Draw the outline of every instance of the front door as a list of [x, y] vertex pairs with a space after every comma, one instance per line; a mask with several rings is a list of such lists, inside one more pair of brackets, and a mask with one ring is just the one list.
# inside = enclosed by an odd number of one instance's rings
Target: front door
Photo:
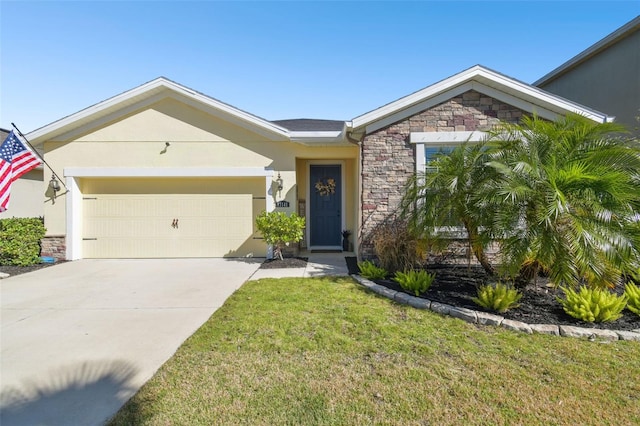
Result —
[[310, 248], [341, 248], [342, 204], [342, 198], [341, 165], [310, 165]]

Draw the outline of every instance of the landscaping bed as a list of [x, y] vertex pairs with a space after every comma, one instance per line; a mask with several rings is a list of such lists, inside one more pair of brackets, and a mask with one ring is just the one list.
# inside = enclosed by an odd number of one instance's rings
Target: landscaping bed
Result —
[[483, 327], [396, 303], [382, 297], [373, 297], [364, 288], [345, 277], [267, 279], [248, 281], [167, 361], [147, 384], [124, 406], [108, 425], [208, 424], [303, 425], [470, 425], [551, 424], [556, 425], [637, 424], [640, 419], [640, 387], [635, 372], [640, 371], [639, 343], [630, 341], [603, 344], [581, 339], [563, 339], [548, 335], [516, 333], [497, 327]]
[[51, 266], [55, 265], [57, 263], [40, 263], [34, 265], [26, 266], [4, 265], [0, 265], [0, 272], [6, 273], [10, 275], [10, 276], [14, 276], [34, 271]]
[[[540, 277], [536, 285], [529, 283], [520, 289], [523, 295], [518, 307], [501, 314], [504, 318], [532, 324], [543, 324], [566, 325], [581, 327], [617, 330], [640, 330], [640, 316], [627, 310], [623, 310], [623, 316], [614, 322], [596, 323], [587, 323], [576, 319], [565, 313], [556, 297], [564, 296], [561, 290], [550, 287], [548, 279]], [[437, 274], [434, 282], [427, 292], [423, 293], [419, 297], [455, 306], [462, 307], [479, 311], [490, 312], [474, 303], [472, 298], [477, 296], [476, 288], [489, 282], [489, 278], [481, 267], [452, 266], [427, 267], [428, 271]], [[372, 280], [379, 284], [397, 291], [405, 291], [394, 280], [386, 279], [384, 280]], [[616, 288], [615, 293], [622, 294], [624, 288]]]
[[304, 257], [285, 257], [282, 259], [268, 259], [263, 262], [260, 267], [262, 269], [292, 268], [302, 268], [306, 267], [307, 262], [308, 258]]

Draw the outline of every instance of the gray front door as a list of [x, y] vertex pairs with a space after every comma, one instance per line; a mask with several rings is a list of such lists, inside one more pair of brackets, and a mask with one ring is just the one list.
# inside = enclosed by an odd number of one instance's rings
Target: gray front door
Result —
[[341, 242], [342, 210], [342, 202], [341, 165], [310, 165], [310, 247], [330, 247], [341, 248]]

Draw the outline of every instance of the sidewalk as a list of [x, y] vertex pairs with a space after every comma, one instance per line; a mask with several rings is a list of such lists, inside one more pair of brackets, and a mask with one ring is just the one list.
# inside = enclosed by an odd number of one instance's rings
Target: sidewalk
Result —
[[299, 257], [308, 257], [307, 267], [301, 268], [260, 269], [259, 269], [251, 276], [250, 280], [256, 280], [266, 278], [305, 277], [303, 278], [325, 276], [347, 276], [349, 275], [345, 257], [353, 257], [356, 255], [352, 252], [318, 253], [307, 252], [301, 252]]

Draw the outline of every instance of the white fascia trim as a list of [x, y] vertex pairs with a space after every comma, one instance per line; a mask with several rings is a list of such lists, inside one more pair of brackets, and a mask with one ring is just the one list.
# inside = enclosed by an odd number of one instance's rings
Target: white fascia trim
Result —
[[[478, 82], [472, 82], [472, 89], [519, 109], [551, 121], [555, 120], [560, 116], [562, 111], [555, 112], [540, 105], [539, 99], [531, 99], [527, 100], [522, 97], [523, 93], [511, 88], [498, 89]], [[512, 94], [513, 93], [521, 95], [521, 98]], [[564, 108], [563, 111], [566, 112], [568, 108]], [[539, 103], [532, 103], [537, 100]]]
[[63, 170], [65, 177], [272, 177], [275, 171], [271, 169], [257, 167], [217, 168], [135, 168], [91, 167], [68, 167]]
[[183, 86], [168, 80], [160, 79], [166, 86], [170, 87], [177, 92], [220, 110], [244, 120], [250, 123], [280, 135], [283, 136], [287, 136], [289, 131], [268, 121], [254, 115], [238, 109], [229, 105], [207, 96], [189, 89]]
[[477, 73], [479, 66], [475, 66], [467, 70], [425, 88], [379, 108], [375, 110], [355, 118], [352, 121], [353, 128], [357, 128], [365, 126], [387, 115], [396, 113], [401, 110], [435, 95], [440, 92], [447, 91], [453, 87], [464, 83]]
[[[607, 115], [590, 109], [546, 92], [540, 89], [505, 76], [478, 65], [451, 77], [375, 110], [355, 118], [346, 124], [351, 129], [366, 127], [366, 133], [374, 131], [387, 126], [467, 91], [473, 89], [504, 102], [517, 102], [515, 106], [529, 112], [535, 112], [541, 116], [545, 115], [550, 119], [557, 116], [564, 111], [571, 111], [587, 117], [598, 122], [612, 121]], [[551, 106], [555, 107], [556, 111], [549, 110]]]
[[572, 112], [586, 117], [594, 121], [602, 123], [613, 119], [605, 114], [549, 93], [536, 87], [505, 77], [486, 69], [478, 71], [479, 81], [473, 81], [474, 90], [485, 94], [528, 112], [535, 113], [544, 118], [552, 120], [565, 112]]
[[106, 109], [116, 106], [121, 103], [125, 102], [161, 86], [166, 86], [167, 79], [159, 78], [119, 94], [81, 110], [75, 113], [53, 122], [29, 133], [28, 135], [31, 140], [35, 140], [45, 135], [55, 131], [82, 119], [89, 117]]
[[486, 137], [487, 133], [480, 131], [459, 131], [455, 132], [411, 132], [410, 137], [410, 143], [417, 144], [434, 144], [457, 143], [462, 143], [467, 141], [474, 142], [480, 142]]
[[270, 139], [274, 140], [289, 139], [289, 132], [285, 129], [267, 121], [213, 99], [197, 93], [193, 95], [189, 92], [175, 90], [167, 96], [179, 101], [229, 122], [239, 125], [244, 128], [262, 135]]
[[410, 107], [401, 110], [393, 114], [367, 125], [365, 131], [367, 134], [383, 128], [400, 121], [406, 118], [417, 114], [461, 94], [471, 90], [472, 86], [472, 82], [468, 82], [428, 98], [419, 103], [415, 104]]
[[[83, 135], [89, 130], [93, 128], [97, 128], [107, 124], [120, 118], [142, 109], [155, 103], [164, 98], [163, 94], [158, 93], [134, 103], [122, 107], [97, 118], [89, 122], [84, 123], [77, 127], [63, 133], [56, 135], [53, 140], [60, 140], [62, 141], [74, 139]], [[81, 120], [83, 117], [77, 119]]]
[[289, 133], [292, 139], [337, 139], [341, 137], [343, 133], [342, 131], [293, 131]]
[[86, 118], [110, 108], [117, 107], [119, 104], [124, 103], [137, 97], [144, 97], [145, 94], [155, 89], [162, 88], [168, 89], [204, 104], [227, 113], [283, 137], [288, 137], [288, 131], [285, 129], [270, 122], [199, 93], [161, 77], [156, 79], [91, 106], [33, 131], [28, 134], [30, 140], [36, 140], [48, 134], [72, 124], [77, 121]]
[[345, 134], [343, 131], [309, 132], [296, 131], [290, 133], [290, 140], [293, 142], [305, 145], [313, 146], [332, 145], [353, 145], [345, 138]]
[[541, 86], [553, 80], [581, 63], [586, 61], [592, 57], [633, 33], [640, 28], [640, 16], [637, 17], [578, 54], [531, 84], [534, 86]]

